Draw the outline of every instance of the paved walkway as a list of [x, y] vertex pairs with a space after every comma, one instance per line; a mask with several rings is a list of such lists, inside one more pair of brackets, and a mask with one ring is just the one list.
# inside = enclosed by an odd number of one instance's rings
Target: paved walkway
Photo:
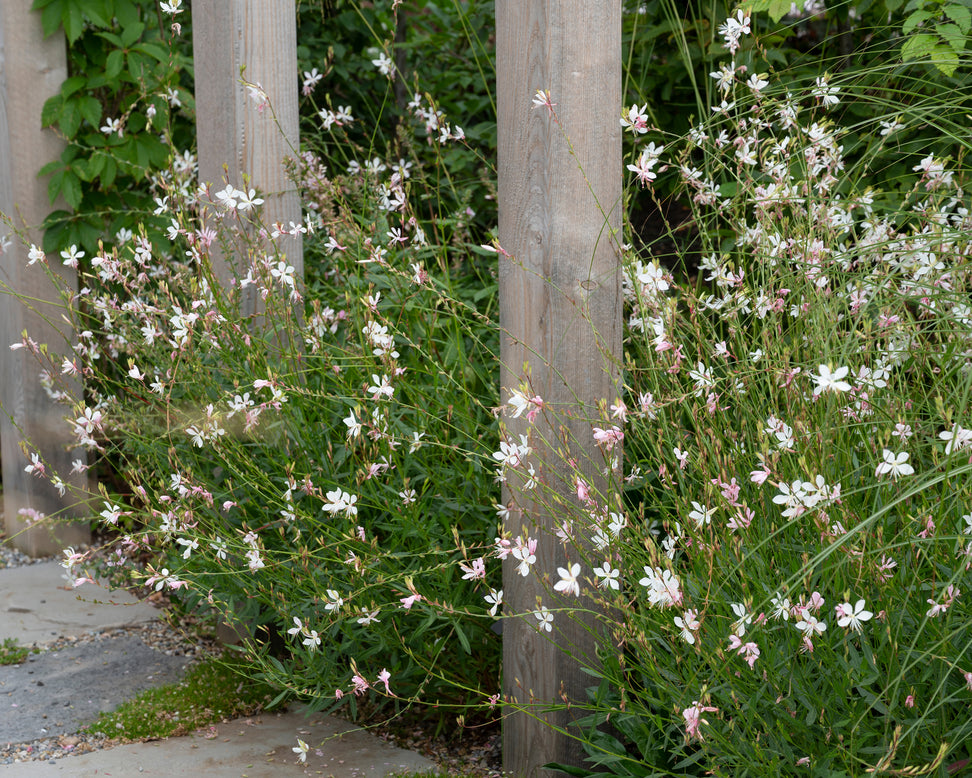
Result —
[[[68, 778], [150, 776], [170, 778], [272, 778], [305, 775], [339, 778], [383, 778], [388, 775], [434, 770], [433, 763], [421, 755], [399, 749], [341, 719], [296, 711], [270, 714], [220, 724], [205, 734], [127, 745], [49, 761], [29, 761], [0, 766], [1, 778]], [[169, 682], [181, 673], [183, 663], [146, 648], [141, 642], [126, 638], [92, 642], [37, 655], [20, 665], [0, 669], [0, 745], [43, 738], [59, 732], [66, 733], [134, 695], [147, 684]], [[158, 618], [158, 610], [124, 593], [92, 588], [65, 589], [61, 566], [53, 562], [0, 570], [0, 641], [14, 637], [23, 645], [48, 643], [61, 636], [74, 636], [119, 627], [144, 624]], [[298, 736], [311, 746], [306, 764], [299, 763], [293, 750]]]

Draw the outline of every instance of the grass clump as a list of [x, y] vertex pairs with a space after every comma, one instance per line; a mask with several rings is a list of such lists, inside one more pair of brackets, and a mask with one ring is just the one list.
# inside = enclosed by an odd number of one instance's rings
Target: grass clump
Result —
[[33, 650], [27, 647], [21, 646], [15, 638], [5, 638], [0, 646], [0, 665], [14, 665], [22, 663]]
[[271, 689], [265, 685], [242, 680], [236, 671], [222, 657], [211, 657], [189, 669], [185, 677], [181, 682], [147, 690], [110, 713], [104, 713], [86, 729], [93, 733], [126, 740], [151, 740], [183, 735], [217, 722], [254, 714], [268, 706], [274, 695]]

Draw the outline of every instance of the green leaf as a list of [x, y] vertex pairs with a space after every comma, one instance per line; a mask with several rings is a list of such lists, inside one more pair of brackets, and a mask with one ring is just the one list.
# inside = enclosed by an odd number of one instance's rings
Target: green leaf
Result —
[[78, 100], [68, 100], [63, 104], [58, 124], [61, 131], [67, 138], [74, 138], [77, 133], [82, 118], [79, 109]]
[[76, 174], [70, 170], [65, 170], [62, 179], [61, 192], [69, 206], [76, 211], [80, 205], [82, 197], [80, 180]]
[[106, 28], [111, 28], [111, 22], [110, 15], [108, 12], [104, 0], [85, 0], [84, 7], [84, 12], [87, 17], [99, 27]]
[[76, 92], [83, 88], [87, 85], [87, 77], [78, 75], [68, 78], [63, 82], [60, 88], [61, 95], [65, 98], [69, 97]]
[[101, 103], [95, 97], [86, 96], [79, 99], [80, 111], [84, 119], [88, 121], [91, 126], [98, 130], [102, 114]]
[[943, 7], [943, 13], [955, 23], [963, 34], [966, 35], [972, 30], [972, 12], [966, 7], [961, 5], [951, 4]]
[[116, 3], [115, 12], [115, 16], [120, 27], [124, 29], [132, 25], [140, 23], [138, 5], [130, 0], [123, 0]]
[[929, 11], [919, 10], [912, 13], [905, 21], [902, 25], [902, 35], [908, 35], [920, 24], [936, 15]]
[[63, 168], [63, 164], [61, 160], [54, 160], [49, 162], [42, 167], [38, 173], [38, 176], [50, 175], [56, 171]]
[[945, 24], [940, 24], [936, 26], [936, 31], [939, 35], [953, 50], [956, 54], [960, 54], [965, 47], [966, 41], [966, 37], [961, 31], [959, 27], [954, 24], [949, 23]]
[[126, 26], [123, 30], [121, 36], [122, 46], [125, 48], [132, 46], [141, 36], [145, 28], [144, 24], [140, 22]]
[[457, 623], [454, 626], [455, 633], [462, 647], [466, 654], [470, 654], [472, 653], [470, 644], [467, 636]]
[[769, 15], [774, 23], [778, 23], [789, 11], [791, 7], [791, 3], [786, 0], [771, 0], [769, 11]]
[[86, 177], [88, 181], [93, 181], [101, 174], [105, 167], [107, 156], [103, 153], [94, 153], [88, 160]]
[[950, 77], [954, 74], [959, 65], [959, 59], [958, 55], [951, 46], [943, 44], [936, 45], [931, 53], [931, 59], [936, 68], [945, 75]]
[[906, 62], [929, 55], [934, 49], [936, 45], [936, 40], [934, 36], [922, 33], [914, 36], [908, 39], [901, 48], [902, 59]]
[[124, 65], [124, 53], [119, 49], [115, 49], [110, 52], [106, 59], [105, 70], [105, 74], [108, 79], [113, 79], [117, 77], [121, 71]]
[[41, 21], [45, 38], [48, 37], [59, 29], [61, 25], [61, 8], [59, 3], [54, 3], [45, 7], [42, 13]]
[[60, 95], [55, 95], [47, 100], [44, 104], [41, 115], [42, 127], [47, 127], [53, 125], [57, 120], [60, 114], [63, 104], [63, 97]]
[[105, 164], [103, 172], [101, 174], [101, 184], [103, 189], [107, 189], [111, 187], [117, 175], [117, 164], [113, 157], [107, 156], [105, 160]]
[[62, 9], [61, 20], [69, 44], [73, 44], [80, 36], [83, 30], [83, 18], [81, 6], [74, 0], [66, 0], [65, 5]]
[[64, 168], [55, 171], [48, 182], [48, 192], [49, 200], [53, 205], [61, 191], [64, 174]]

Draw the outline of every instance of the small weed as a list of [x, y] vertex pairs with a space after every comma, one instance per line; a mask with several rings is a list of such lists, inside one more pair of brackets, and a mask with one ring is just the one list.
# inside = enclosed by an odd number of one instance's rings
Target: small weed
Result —
[[114, 712], [103, 714], [87, 728], [90, 732], [124, 740], [147, 740], [182, 735], [223, 720], [252, 715], [264, 707], [273, 699], [274, 693], [266, 686], [243, 680], [222, 658], [213, 657], [189, 669], [184, 679], [179, 683], [148, 690], [118, 707]]
[[37, 650], [21, 646], [15, 638], [5, 638], [0, 646], [0, 665], [12, 665], [19, 664], [24, 661], [28, 655]]

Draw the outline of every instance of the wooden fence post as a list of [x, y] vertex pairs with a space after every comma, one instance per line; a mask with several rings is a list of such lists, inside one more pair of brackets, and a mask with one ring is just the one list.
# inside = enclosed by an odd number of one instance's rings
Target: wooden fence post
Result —
[[[11, 351], [10, 344], [21, 342], [21, 334], [25, 329], [33, 340], [65, 353], [67, 340], [52, 323], [64, 330], [67, 326], [60, 316], [57, 293], [40, 266], [27, 267], [27, 250], [16, 235], [9, 234], [10, 244], [0, 251], [1, 280], [19, 294], [34, 301], [28, 307], [9, 294], [0, 299], [0, 429], [5, 527], [15, 546], [34, 556], [58, 553], [65, 545], [77, 545], [91, 540], [87, 523], [56, 524], [53, 535], [45, 524], [25, 530], [26, 522], [19, 512], [24, 509], [62, 518], [82, 518], [84, 502], [76, 496], [62, 498], [49, 482], [24, 471], [30, 461], [19, 448], [23, 439], [29, 440], [46, 465], [73, 487], [82, 490], [88, 485], [84, 476], [69, 477], [73, 460], [87, 461], [85, 451], [70, 448], [74, 439], [64, 418], [71, 411], [49, 399], [39, 380], [41, 367], [35, 356], [24, 350]], [[63, 34], [43, 38], [40, 13], [31, 11], [27, 0], [0, 0], [0, 210], [29, 241], [41, 245], [39, 226], [52, 208], [48, 198], [46, 180], [37, 178], [40, 167], [59, 156], [64, 146], [52, 131], [41, 128], [41, 109], [46, 99], [57, 93], [66, 76], [66, 54]], [[63, 267], [59, 257], [51, 257], [50, 263], [70, 285], [76, 285], [74, 270]], [[0, 222], [0, 243], [11, 227]], [[80, 384], [75, 385], [74, 396], [81, 398]]]
[[[619, 254], [621, 214], [621, 0], [497, 0], [498, 165], [499, 242], [514, 259], [500, 258], [501, 356], [502, 401], [525, 380], [557, 416], [555, 428], [538, 419], [534, 440], [546, 439], [548, 446], [535, 451], [550, 484], [568, 504], [578, 504], [567, 474], [566, 457], [575, 459], [593, 486], [605, 484], [598, 471], [604, 460], [592, 443], [592, 424], [598, 424], [597, 402], [616, 398], [621, 346], [622, 299]], [[552, 730], [548, 724], [569, 728], [576, 711], [543, 712], [545, 706], [586, 701], [585, 688], [595, 683], [560, 645], [592, 657], [593, 643], [585, 625], [555, 618], [551, 641], [539, 636], [535, 619], [509, 619], [503, 622], [503, 695], [536, 714], [514, 713], [504, 720], [504, 769], [517, 778], [554, 775], [540, 766], [551, 761], [582, 766], [584, 755], [579, 743]], [[525, 528], [539, 539], [535, 569], [553, 577], [566, 560], [553, 530], [564, 517], [551, 515], [551, 499], [532, 500], [511, 480], [508, 494], [524, 511], [513, 511], [506, 525], [515, 537]], [[503, 576], [506, 613], [528, 613], [535, 610], [540, 589], [535, 576], [521, 577], [508, 560]], [[513, 438], [528, 430], [523, 418], [507, 420]], [[548, 90], [553, 106], [533, 106], [536, 90]]]
[[[265, 223], [300, 224], [302, 219], [300, 199], [284, 168], [284, 159], [295, 156], [299, 146], [298, 79], [295, 0], [197, 0], [193, 4], [193, 48], [197, 118], [197, 143], [200, 179], [219, 191], [227, 182], [242, 190], [244, 173], [250, 177], [250, 185], [263, 193], [262, 219]], [[240, 259], [214, 253], [216, 272], [224, 286], [247, 272]], [[277, 244], [300, 279], [303, 275], [302, 242], [299, 234], [294, 237], [281, 237]], [[241, 79], [260, 87], [268, 98], [277, 123], [262, 100], [241, 83]], [[254, 314], [259, 306], [255, 295], [244, 296], [243, 314]]]

